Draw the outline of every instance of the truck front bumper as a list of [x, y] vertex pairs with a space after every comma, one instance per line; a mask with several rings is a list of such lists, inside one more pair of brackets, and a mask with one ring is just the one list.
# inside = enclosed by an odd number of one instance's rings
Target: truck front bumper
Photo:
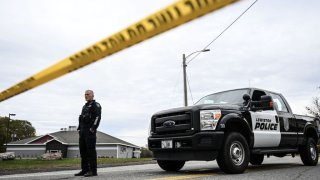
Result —
[[[168, 137], [161, 138], [157, 138], [149, 137], [148, 140], [149, 149], [153, 152], [153, 155], [156, 160], [186, 160], [184, 161], [191, 160], [213, 160], [217, 158], [218, 152], [222, 145], [224, 138], [224, 131], [216, 131], [214, 132], [200, 132], [190, 136]], [[168, 148], [168, 147], [164, 148], [161, 144], [165, 141], [172, 141], [172, 146]]]

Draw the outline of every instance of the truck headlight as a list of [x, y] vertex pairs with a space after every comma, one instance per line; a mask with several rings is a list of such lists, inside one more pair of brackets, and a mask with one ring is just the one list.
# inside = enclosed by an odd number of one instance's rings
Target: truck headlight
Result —
[[221, 117], [221, 110], [201, 110], [200, 113], [200, 130], [215, 130], [219, 120]]

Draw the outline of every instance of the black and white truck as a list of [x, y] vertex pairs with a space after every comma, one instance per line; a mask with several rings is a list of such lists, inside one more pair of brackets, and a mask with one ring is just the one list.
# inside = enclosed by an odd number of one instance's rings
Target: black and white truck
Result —
[[249, 162], [253, 165], [258, 165], [262, 164], [265, 155], [269, 157], [271, 155], [279, 157], [283, 157], [291, 154], [294, 158], [295, 154], [299, 154], [304, 165], [311, 166], [316, 166], [318, 163], [318, 151], [317, 147], [320, 131], [319, 118], [293, 114], [289, 104], [281, 94], [265, 90], [254, 88], [243, 88], [215, 93], [204, 97], [198, 101], [195, 105], [191, 106], [166, 110], [155, 113], [151, 119], [150, 135], [148, 139], [148, 144], [149, 148], [153, 153], [154, 158], [162, 169], [168, 171], [178, 171], [183, 167], [186, 161], [195, 160], [203, 160], [205, 161], [216, 160], [221, 170], [227, 173], [243, 173], [247, 167]]

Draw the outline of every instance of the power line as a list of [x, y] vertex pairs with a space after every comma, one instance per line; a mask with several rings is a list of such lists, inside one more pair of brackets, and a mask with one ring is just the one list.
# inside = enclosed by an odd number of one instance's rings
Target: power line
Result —
[[[256, 0], [243, 12], [228, 26], [215, 38], [206, 46], [202, 49], [206, 49], [214, 42], [227, 30], [238, 20], [254, 5], [258, 0]], [[187, 64], [189, 63], [197, 57], [201, 52], [198, 52], [195, 56], [188, 61]]]
[[187, 85], [188, 83], [189, 90], [191, 97], [193, 105], [194, 103], [193, 97], [192, 94], [191, 89], [189, 81], [188, 75], [186, 72]]
[[[180, 73], [182, 72], [182, 68], [179, 68], [180, 70], [176, 79], [176, 81], [172, 91], [173, 91], [172, 94], [172, 99], [175, 99], [177, 96], [177, 91], [178, 93], [177, 87], [179, 79]], [[170, 107], [172, 105], [173, 101], [174, 100], [170, 100]]]
[[[190, 92], [193, 104], [194, 104], [193, 98], [189, 81], [185, 68], [187, 65], [188, 64], [193, 60], [202, 52], [208, 51], [209, 50], [208, 47], [214, 42], [225, 32], [237, 21], [258, 1], [259, 0], [256, 0], [243, 12], [228, 26], [216, 37], [207, 45], [201, 50], [200, 51], [196, 51], [187, 56], [188, 58], [191, 55], [195, 54], [196, 55], [187, 62], [186, 63], [186, 59], [185, 54], [183, 54], [183, 58], [184, 76], [184, 83], [187, 83], [185, 82], [186, 80], [189, 88], [189, 92]], [[187, 89], [186, 85], [184, 85], [185, 93], [186, 95], [187, 93]], [[185, 95], [185, 105], [187, 106], [187, 96]]]

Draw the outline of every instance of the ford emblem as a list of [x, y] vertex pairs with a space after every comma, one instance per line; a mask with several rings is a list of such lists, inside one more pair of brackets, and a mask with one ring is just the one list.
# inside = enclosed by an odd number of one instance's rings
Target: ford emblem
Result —
[[163, 124], [164, 127], [171, 127], [175, 125], [175, 121], [169, 120], [167, 122], [166, 120]]

